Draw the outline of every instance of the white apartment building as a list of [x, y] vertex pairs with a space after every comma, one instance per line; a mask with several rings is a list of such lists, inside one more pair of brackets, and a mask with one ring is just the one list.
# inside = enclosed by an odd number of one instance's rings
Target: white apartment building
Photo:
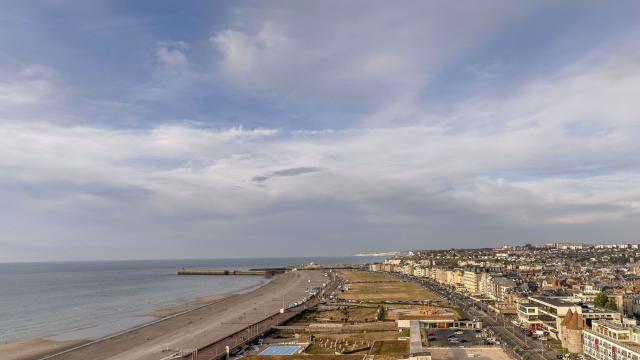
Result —
[[640, 360], [640, 328], [634, 323], [625, 323], [603, 320], [598, 320], [593, 322], [591, 328], [583, 329], [583, 354], [589, 358], [600, 360]]
[[465, 270], [464, 272], [463, 279], [463, 284], [467, 291], [472, 294], [476, 294], [479, 293], [479, 286], [480, 282], [481, 274], [473, 271], [469, 271]]
[[581, 314], [589, 325], [591, 321], [600, 319], [621, 321], [620, 313], [617, 312], [599, 308], [579, 305], [569, 301], [565, 298], [539, 297], [534, 296], [528, 298], [528, 302], [518, 304], [517, 308], [518, 312], [518, 318], [522, 323], [532, 327], [541, 327], [548, 332], [553, 338], [560, 338], [561, 324], [567, 312], [571, 309], [573, 313]]

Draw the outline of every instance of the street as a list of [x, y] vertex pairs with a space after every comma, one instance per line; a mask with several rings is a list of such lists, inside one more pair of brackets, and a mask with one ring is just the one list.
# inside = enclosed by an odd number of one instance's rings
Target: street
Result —
[[415, 281], [419, 283], [426, 289], [450, 303], [466, 317], [469, 319], [477, 319], [482, 321], [485, 328], [494, 333], [494, 337], [503, 344], [505, 349], [512, 355], [517, 356], [514, 352], [514, 349], [519, 348], [521, 357], [528, 353], [529, 359], [546, 360], [555, 360], [559, 354], [542, 341], [527, 337], [525, 333], [521, 328], [514, 325], [510, 320], [488, 308], [487, 305], [473, 299], [459, 292], [455, 291], [426, 279], [409, 276], [402, 276], [403, 278]]

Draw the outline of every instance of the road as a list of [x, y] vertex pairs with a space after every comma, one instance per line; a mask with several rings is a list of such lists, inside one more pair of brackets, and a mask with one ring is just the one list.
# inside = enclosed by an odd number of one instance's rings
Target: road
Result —
[[411, 276], [401, 276], [404, 278], [418, 282], [426, 289], [439, 296], [444, 300], [449, 302], [455, 306], [459, 311], [469, 319], [480, 319], [483, 323], [484, 327], [492, 331], [495, 335], [496, 339], [500, 341], [504, 344], [506, 349], [513, 349], [517, 347], [521, 349], [526, 349], [530, 359], [541, 360], [555, 360], [560, 354], [541, 341], [526, 336], [522, 329], [516, 326], [508, 319], [498, 313], [494, 312], [485, 305], [459, 292], [454, 291], [430, 280]]

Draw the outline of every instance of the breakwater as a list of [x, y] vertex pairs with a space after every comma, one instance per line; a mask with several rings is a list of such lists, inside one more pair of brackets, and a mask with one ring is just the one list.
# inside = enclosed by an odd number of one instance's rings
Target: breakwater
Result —
[[185, 268], [178, 270], [177, 274], [180, 275], [236, 275], [261, 276], [270, 276], [285, 273], [286, 269], [282, 268], [272, 269], [261, 269], [239, 270], [232, 270], [210, 269], [188, 269]]

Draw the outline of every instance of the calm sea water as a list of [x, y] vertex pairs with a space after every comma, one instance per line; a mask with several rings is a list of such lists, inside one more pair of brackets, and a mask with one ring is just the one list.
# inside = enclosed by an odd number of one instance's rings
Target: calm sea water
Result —
[[200, 296], [213, 295], [242, 291], [261, 285], [269, 280], [262, 277], [244, 276], [177, 276], [176, 271], [183, 267], [190, 268], [194, 267], [232, 269], [244, 269], [258, 267], [271, 267], [302, 264], [312, 261], [319, 263], [360, 263], [377, 261], [381, 258], [355, 257], [337, 258], [284, 258], [252, 259], [168, 260], [84, 262], [40, 263], [0, 263], [0, 343], [11, 342], [38, 337], [47, 337], [60, 340], [79, 338], [99, 338], [155, 319], [143, 316], [148, 312], [169, 306], [186, 303]]

